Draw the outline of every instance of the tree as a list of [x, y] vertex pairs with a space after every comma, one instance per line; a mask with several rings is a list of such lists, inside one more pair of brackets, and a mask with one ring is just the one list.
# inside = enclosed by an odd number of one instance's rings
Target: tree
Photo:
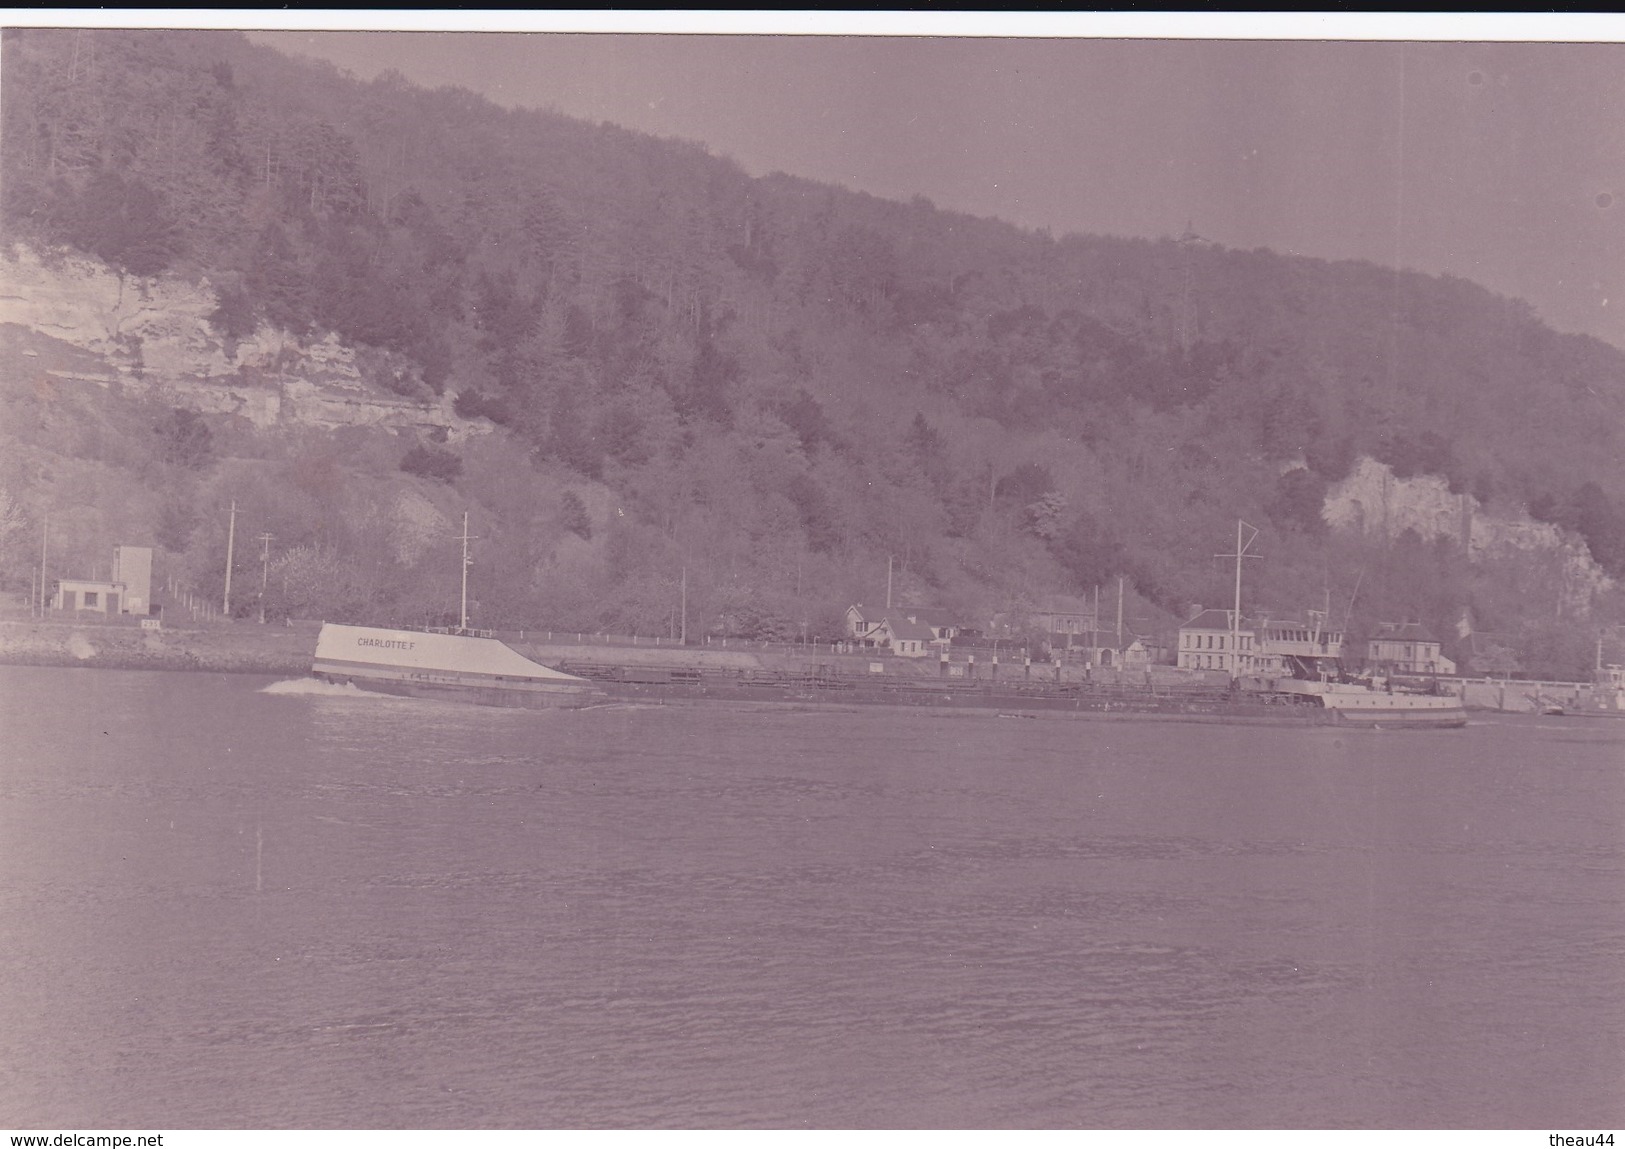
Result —
[[461, 458], [454, 452], [425, 444], [417, 444], [408, 451], [400, 462], [400, 469], [407, 473], [448, 483], [452, 482], [461, 475], [463, 467]]
[[592, 533], [591, 519], [585, 504], [579, 495], [574, 490], [564, 490], [560, 500], [560, 509], [561, 523], [566, 529], [584, 540], [590, 540]]
[[97, 256], [120, 273], [144, 277], [154, 276], [166, 269], [182, 248], [179, 232], [156, 191], [137, 180], [127, 180], [110, 171], [97, 172], [80, 195], [69, 236], [76, 245]]
[[1050, 541], [1050, 551], [1068, 574], [1074, 591], [1081, 592], [1104, 584], [1111, 578], [1126, 571], [1127, 557], [1120, 541], [1091, 514], [1083, 512], [1057, 537]]
[[227, 340], [234, 343], [253, 334], [257, 327], [258, 320], [253, 303], [247, 292], [241, 289], [227, 287], [218, 292], [217, 307], [208, 317], [209, 324]]
[[310, 275], [302, 266], [292, 244], [281, 227], [273, 223], [262, 230], [251, 253], [244, 284], [255, 305], [272, 325], [300, 335], [310, 327]]
[[1318, 535], [1326, 532], [1326, 524], [1322, 514], [1328, 483], [1324, 477], [1310, 470], [1299, 467], [1284, 472], [1277, 480], [1273, 494], [1266, 507], [1267, 513], [1276, 523], [1307, 534]]
[[995, 498], [1008, 501], [1018, 506], [1025, 506], [1036, 501], [1055, 487], [1054, 482], [1048, 470], [1039, 464], [1029, 462], [1022, 464], [1009, 473], [998, 479], [995, 488]]
[[1023, 509], [1023, 524], [1033, 535], [1048, 542], [1056, 538], [1061, 531], [1061, 520], [1067, 505], [1066, 498], [1057, 491], [1049, 491]]
[[180, 408], [173, 408], [153, 426], [159, 441], [160, 457], [166, 462], [196, 470], [204, 469], [214, 461], [212, 434], [208, 425], [197, 412]]
[[1612, 501], [1595, 481], [1587, 481], [1577, 491], [1572, 501], [1574, 529], [1584, 538], [1595, 561], [1607, 571], [1615, 575], [1625, 574], [1625, 513]]

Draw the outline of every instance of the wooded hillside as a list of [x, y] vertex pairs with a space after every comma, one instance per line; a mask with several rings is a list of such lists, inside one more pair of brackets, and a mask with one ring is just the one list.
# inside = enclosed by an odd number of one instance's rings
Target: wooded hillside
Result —
[[[379, 375], [401, 394], [455, 393], [457, 410], [506, 428], [467, 459], [443, 442], [372, 444], [373, 473], [348, 456], [323, 456], [343, 474], [300, 503], [300, 484], [261, 494], [254, 466], [301, 466], [320, 445], [277, 445], [196, 451], [200, 430], [134, 416], [153, 456], [128, 464], [153, 495], [134, 510], [182, 565], [207, 581], [216, 532], [181, 527], [214, 518], [225, 496], [261, 502], [279, 546], [327, 572], [310, 586], [343, 586], [358, 615], [423, 611], [417, 562], [365, 560], [373, 528], [378, 483], [408, 483], [444, 515], [472, 502], [484, 518], [485, 622], [666, 633], [676, 581], [685, 567], [712, 629], [760, 635], [826, 631], [849, 600], [874, 601], [893, 555], [906, 599], [986, 615], [1127, 578], [1145, 602], [1178, 616], [1192, 601], [1221, 602], [1237, 516], [1263, 527], [1270, 559], [1248, 572], [1253, 599], [1286, 610], [1351, 599], [1366, 623], [1417, 616], [1444, 635], [1464, 608], [1521, 643], [1532, 669], [1581, 670], [1597, 625], [1619, 608], [1599, 600], [1596, 617], [1560, 617], [1506, 576], [1443, 544], [1333, 536], [1319, 517], [1322, 497], [1365, 454], [1403, 475], [1435, 473], [1490, 508], [1528, 513], [1576, 533], [1610, 574], [1625, 575], [1625, 355], [1597, 340], [1551, 331], [1526, 307], [1463, 280], [1215, 247], [1193, 236], [1155, 241], [1053, 235], [774, 174], [757, 180], [703, 147], [536, 111], [507, 111], [461, 89], [423, 90], [390, 73], [364, 84], [321, 64], [285, 58], [234, 33], [7, 30], [4, 49], [3, 219], [11, 240], [92, 253], [135, 280], [165, 272], [210, 282], [220, 295], [213, 325], [227, 341], [266, 325], [393, 352], [410, 368]], [[49, 480], [17, 472], [8, 479], [26, 519], [50, 503]]]

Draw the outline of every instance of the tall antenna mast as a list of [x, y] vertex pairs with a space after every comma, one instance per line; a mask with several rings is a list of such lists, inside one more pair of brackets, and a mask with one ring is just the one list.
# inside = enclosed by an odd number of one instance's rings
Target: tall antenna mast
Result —
[[[1232, 554], [1222, 554], [1214, 557], [1235, 559], [1235, 575], [1234, 608], [1231, 614], [1230, 639], [1232, 680], [1240, 674], [1240, 651], [1239, 647], [1241, 612], [1241, 593], [1242, 559], [1247, 558], [1258, 558], [1260, 555], [1247, 553], [1247, 548], [1258, 538], [1259, 530], [1238, 519], [1236, 551]], [[1243, 530], [1253, 532], [1243, 541]]]

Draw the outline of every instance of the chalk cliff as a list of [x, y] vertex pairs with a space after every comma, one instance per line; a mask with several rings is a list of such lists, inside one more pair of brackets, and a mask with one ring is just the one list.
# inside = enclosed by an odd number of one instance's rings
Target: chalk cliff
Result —
[[207, 279], [196, 284], [171, 275], [148, 280], [123, 279], [96, 260], [78, 256], [46, 257], [24, 246], [0, 253], [0, 324], [16, 324], [105, 358], [109, 371], [56, 372], [57, 377], [147, 396], [205, 414], [240, 414], [262, 429], [285, 424], [329, 428], [352, 425], [372, 425], [400, 429], [443, 430], [452, 441], [492, 430], [488, 421], [463, 419], [453, 412], [450, 395], [422, 399], [391, 392], [380, 379], [408, 377], [405, 363], [384, 352], [358, 351], [331, 337], [305, 341], [263, 325], [247, 339], [228, 344], [208, 323], [218, 301]]

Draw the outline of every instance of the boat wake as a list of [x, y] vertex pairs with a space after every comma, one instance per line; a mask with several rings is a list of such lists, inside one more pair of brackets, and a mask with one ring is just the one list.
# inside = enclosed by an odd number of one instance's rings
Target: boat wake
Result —
[[313, 678], [297, 678], [277, 681], [261, 688], [260, 692], [270, 694], [342, 697], [388, 698], [383, 694], [363, 690], [352, 683], [340, 684], [326, 682]]

